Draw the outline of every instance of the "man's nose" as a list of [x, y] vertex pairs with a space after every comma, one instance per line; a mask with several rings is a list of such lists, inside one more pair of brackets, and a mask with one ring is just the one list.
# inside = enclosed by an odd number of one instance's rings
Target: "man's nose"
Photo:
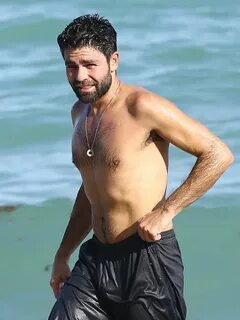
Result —
[[86, 68], [85, 68], [81, 66], [77, 69], [76, 80], [80, 82], [81, 82], [87, 79], [88, 77]]

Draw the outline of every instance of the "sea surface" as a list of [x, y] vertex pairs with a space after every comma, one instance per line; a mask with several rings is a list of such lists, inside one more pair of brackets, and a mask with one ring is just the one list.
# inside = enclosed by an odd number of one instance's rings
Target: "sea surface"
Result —
[[[98, 13], [108, 18], [117, 30], [120, 59], [119, 76], [122, 81], [143, 86], [169, 99], [190, 116], [200, 121], [228, 144], [235, 156], [235, 163], [223, 176], [208, 193], [175, 218], [175, 228], [182, 252], [185, 268], [185, 296], [188, 309], [188, 320], [217, 320], [240, 319], [240, 276], [240, 162], [240, 41], [240, 1], [226, 1], [214, 0], [190, 1], [136, 0], [108, 1], [104, 0], [70, 1], [1, 0], [0, 5], [0, 199], [0, 207], [9, 206], [0, 212], [0, 320], [45, 320], [55, 300], [49, 286], [52, 259], [64, 232], [81, 179], [71, 160], [71, 126], [70, 109], [76, 98], [66, 80], [64, 65], [55, 38], [73, 18], [86, 13]], [[172, 146], [171, 150], [168, 194], [172, 192], [187, 176], [196, 159]], [[77, 255], [77, 251], [70, 262], [72, 267]]]

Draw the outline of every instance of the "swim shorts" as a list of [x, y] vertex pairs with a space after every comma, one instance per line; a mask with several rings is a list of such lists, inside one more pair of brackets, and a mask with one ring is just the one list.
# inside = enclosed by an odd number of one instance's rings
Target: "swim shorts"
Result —
[[99, 241], [96, 236], [82, 244], [79, 254], [79, 258], [70, 276], [62, 288], [61, 293], [50, 314], [49, 320], [139, 320], [186, 320], [186, 308], [183, 296], [183, 266], [179, 246], [173, 229], [161, 233], [161, 240], [154, 242], [147, 242], [142, 240], [137, 233], [117, 243], [111, 244], [105, 244]]

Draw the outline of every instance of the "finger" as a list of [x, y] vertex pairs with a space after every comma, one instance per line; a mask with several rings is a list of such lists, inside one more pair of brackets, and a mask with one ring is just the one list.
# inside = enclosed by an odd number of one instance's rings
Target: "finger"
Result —
[[145, 241], [150, 242], [151, 240], [151, 236], [149, 232], [149, 228], [147, 224], [146, 225], [146, 221], [144, 222], [143, 220], [139, 225], [140, 231], [142, 235], [142, 239]]
[[159, 241], [161, 238], [161, 234], [159, 233], [157, 233], [153, 235], [154, 242], [155, 241]]
[[52, 288], [55, 298], [57, 299], [59, 295], [60, 291], [60, 286], [61, 282], [59, 280], [52, 278], [50, 281], [50, 285]]
[[161, 235], [159, 231], [155, 229], [152, 229], [148, 231], [149, 236], [148, 234], [148, 236], [151, 241], [159, 241], [161, 239]]
[[139, 225], [138, 232], [141, 238], [145, 241], [150, 242], [159, 241], [161, 238], [161, 234], [159, 233], [155, 230], [148, 230], [146, 226]]
[[155, 236], [153, 232], [149, 230], [147, 230], [146, 235], [146, 241], [150, 242], [154, 242], [155, 240]]
[[143, 223], [141, 223], [138, 225], [138, 229], [137, 230], [140, 237], [143, 241], [146, 241], [146, 237], [144, 229], [145, 227]]
[[139, 232], [141, 236], [142, 240], [149, 242], [155, 241], [154, 240], [154, 239], [149, 231], [146, 226], [141, 226], [140, 224], [139, 228]]
[[56, 294], [55, 295], [56, 299], [58, 299], [60, 295], [63, 285], [64, 287], [64, 282], [60, 282], [58, 287], [57, 290]]
[[138, 230], [138, 234], [143, 241], [145, 241], [144, 234], [141, 228], [138, 228], [137, 232]]
[[142, 240], [146, 241], [146, 227], [144, 221], [139, 221], [138, 227], [138, 231], [139, 235], [140, 236]]

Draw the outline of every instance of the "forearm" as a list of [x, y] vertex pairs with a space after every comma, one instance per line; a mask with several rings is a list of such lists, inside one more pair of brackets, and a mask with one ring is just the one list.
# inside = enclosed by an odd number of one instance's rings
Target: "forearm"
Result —
[[199, 156], [196, 162], [189, 175], [182, 185], [173, 192], [164, 202], [164, 208], [163, 212], [170, 215], [173, 218], [186, 207], [188, 206], [199, 198], [210, 189], [223, 173], [231, 164], [233, 161], [233, 155], [229, 149], [224, 147], [219, 150], [214, 150], [214, 149]]
[[68, 225], [66, 229], [62, 240], [59, 248], [57, 252], [57, 256], [64, 257], [62, 258], [68, 259], [73, 252], [90, 231], [92, 227], [91, 207], [87, 198], [85, 194], [83, 186], [82, 185], [78, 192]]

